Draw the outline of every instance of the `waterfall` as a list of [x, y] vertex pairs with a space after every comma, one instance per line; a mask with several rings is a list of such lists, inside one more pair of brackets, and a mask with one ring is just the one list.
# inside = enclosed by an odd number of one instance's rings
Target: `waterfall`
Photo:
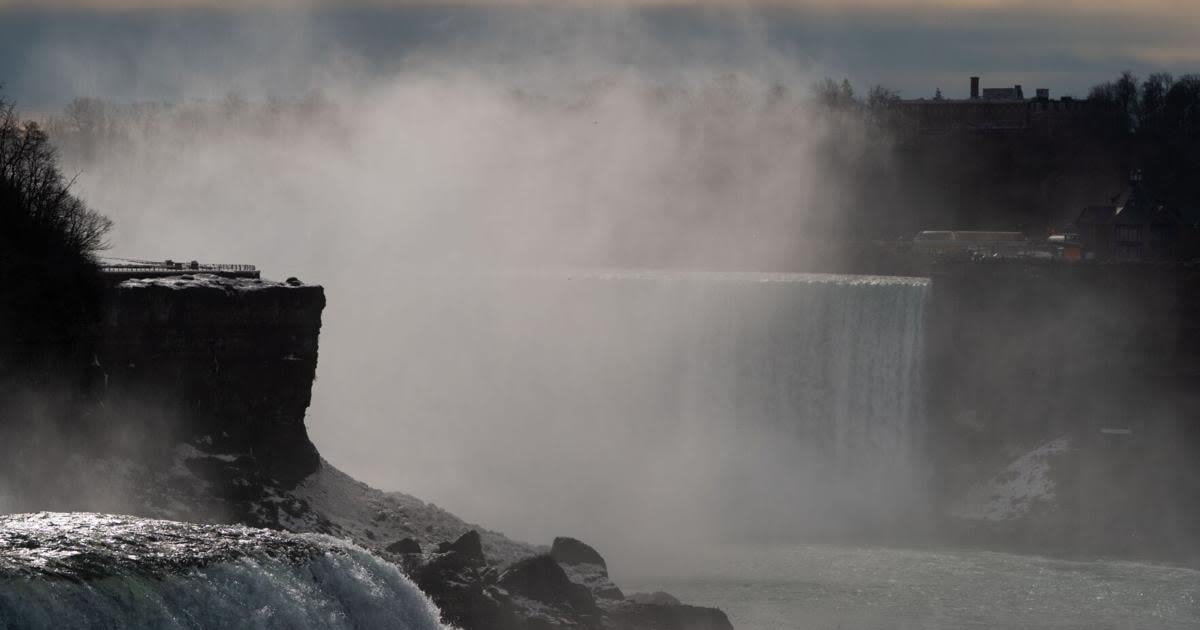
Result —
[[812, 274], [592, 271], [475, 274], [431, 274], [408, 279], [406, 311], [390, 321], [400, 337], [389, 382], [405, 441], [435, 445], [468, 486], [441, 479], [417, 493], [443, 498], [455, 510], [535, 541], [568, 530], [603, 542], [623, 520], [605, 524], [590, 516], [598, 505], [669, 537], [694, 527], [725, 536], [783, 536], [844, 530], [848, 524], [885, 524], [919, 505], [922, 484], [924, 311], [930, 287], [928, 279]]
[[399, 630], [443, 630], [435, 606], [395, 567], [352, 545], [324, 536], [287, 534], [247, 528], [197, 525], [145, 519], [87, 514], [41, 514], [0, 516], [0, 629], [150, 628], [179, 629], [208, 628], [276, 628], [280, 629], [375, 628]]
[[655, 381], [671, 383], [679, 435], [690, 435], [716, 464], [704, 471], [715, 504], [723, 511], [746, 513], [740, 524], [722, 527], [726, 535], [778, 535], [895, 522], [922, 500], [924, 423], [923, 388], [924, 312], [930, 281], [912, 278], [813, 274], [679, 273], [609, 277], [613, 281], [643, 280], [656, 286], [648, 328], [634, 333], [647, 345], [670, 337], [681, 350], [677, 357], [668, 356]]

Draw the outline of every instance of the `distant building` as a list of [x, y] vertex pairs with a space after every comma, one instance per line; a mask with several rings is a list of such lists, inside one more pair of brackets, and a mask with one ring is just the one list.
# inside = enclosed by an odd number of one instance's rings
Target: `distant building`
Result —
[[1026, 99], [1021, 85], [998, 88], [980, 88], [980, 77], [971, 77], [970, 97], [966, 99], [949, 99], [938, 97], [930, 99], [905, 99], [897, 102], [897, 110], [913, 132], [920, 134], [933, 134], [960, 131], [980, 133], [1017, 133], [1050, 135], [1082, 132], [1094, 111], [1092, 104], [1067, 97], [1056, 100], [1050, 99], [1050, 89], [1038, 87], [1035, 98]]
[[[983, 88], [982, 100], [1024, 100], [1023, 90], [1021, 85], [1015, 85], [1014, 87], [996, 88]], [[1047, 96], [1049, 91], [1046, 90]]]
[[1150, 198], [1142, 186], [1142, 176], [1139, 170], [1131, 174], [1128, 191], [1115, 204], [1090, 206], [1083, 209], [1075, 221], [1074, 227], [1087, 257], [1099, 260], [1141, 261], [1182, 260], [1196, 258], [1200, 253], [1200, 217], [1194, 211], [1171, 208]]

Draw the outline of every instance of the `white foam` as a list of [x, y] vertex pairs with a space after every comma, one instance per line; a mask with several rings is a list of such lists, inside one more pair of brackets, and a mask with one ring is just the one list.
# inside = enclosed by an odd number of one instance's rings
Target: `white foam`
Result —
[[193, 628], [336, 629], [364, 628], [406, 630], [449, 630], [440, 622], [437, 608], [396, 568], [361, 549], [328, 537], [311, 537], [324, 545], [339, 548], [299, 564], [250, 556], [160, 578], [141, 575], [121, 575], [81, 581], [58, 579], [12, 579], [0, 584], [0, 628], [24, 629], [123, 628], [189, 629]]

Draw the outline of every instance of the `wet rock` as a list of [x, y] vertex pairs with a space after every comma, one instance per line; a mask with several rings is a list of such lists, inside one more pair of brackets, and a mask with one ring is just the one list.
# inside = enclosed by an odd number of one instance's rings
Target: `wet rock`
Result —
[[415, 583], [435, 602], [447, 622], [458, 628], [484, 630], [525, 630], [518, 610], [509, 596], [498, 588], [485, 585], [478, 581], [470, 581], [473, 576], [458, 575], [453, 579], [442, 579], [435, 582], [420, 579]]
[[477, 532], [470, 531], [453, 543], [445, 542], [439, 544], [436, 553], [426, 562], [413, 567], [408, 564], [409, 560], [421, 561], [419, 555], [405, 555], [407, 572], [420, 589], [430, 597], [442, 612], [446, 621], [459, 629], [524, 630], [519, 608], [514, 605], [509, 595], [496, 586], [496, 570], [486, 565]]

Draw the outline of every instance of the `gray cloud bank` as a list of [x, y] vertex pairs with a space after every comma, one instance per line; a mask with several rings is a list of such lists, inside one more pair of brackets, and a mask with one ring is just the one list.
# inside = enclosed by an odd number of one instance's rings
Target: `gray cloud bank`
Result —
[[[0, 12], [0, 77], [9, 96], [34, 109], [53, 108], [80, 94], [122, 101], [157, 100], [176, 101], [229, 89], [263, 90], [285, 96], [306, 90], [324, 78], [313, 76], [315, 67], [327, 72], [339, 62], [359, 72], [388, 73], [415, 57], [476, 54], [490, 62], [567, 55], [583, 50], [595, 55], [597, 37], [608, 40], [603, 49], [612, 63], [641, 66], [720, 63], [746, 70], [761, 65], [759, 42], [789, 60], [864, 84], [881, 83], [913, 97], [931, 95], [939, 86], [949, 97], [963, 94], [966, 75], [983, 74], [995, 86], [1016, 83], [1049, 87], [1060, 93], [1084, 93], [1089, 86], [1125, 70], [1187, 72], [1200, 64], [1200, 49], [1192, 36], [1196, 25], [1191, 16], [1163, 17], [1161, 10], [1149, 14], [1064, 12], [1037, 10], [973, 11], [962, 10], [902, 12], [884, 9], [837, 12], [796, 9], [559, 9], [508, 7], [363, 7], [346, 9], [221, 11], [211, 9], [110, 11], [7, 9]], [[613, 24], [625, 22], [630, 14], [638, 16], [639, 34], [614, 34]], [[746, 29], [754, 30], [755, 46], [746, 47]]]

